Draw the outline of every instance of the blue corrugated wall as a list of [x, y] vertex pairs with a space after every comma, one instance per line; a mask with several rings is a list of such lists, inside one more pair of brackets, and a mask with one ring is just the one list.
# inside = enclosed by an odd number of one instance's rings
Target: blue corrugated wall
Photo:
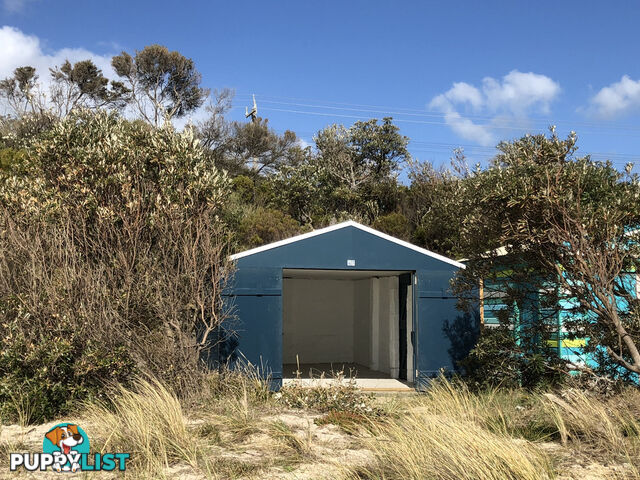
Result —
[[[445, 326], [462, 317], [456, 306], [456, 300], [450, 292], [450, 281], [459, 267], [411, 249], [350, 225], [342, 228], [238, 258], [234, 278], [224, 294], [227, 304], [233, 308], [236, 317], [225, 324], [226, 332], [235, 332], [218, 351], [217, 362], [242, 358], [270, 372], [276, 389], [281, 383], [282, 375], [282, 281], [283, 269], [398, 270], [413, 272], [417, 282], [414, 286], [414, 310], [416, 385], [422, 386], [442, 369], [452, 370], [454, 365], [452, 358], [463, 353], [451, 351], [456, 346], [445, 331]], [[347, 267], [347, 259], [355, 261], [355, 266]]]
[[[548, 341], [548, 346], [555, 349], [559, 357], [576, 364], [584, 363], [592, 367], [596, 366], [594, 357], [585, 353], [584, 347], [590, 339], [580, 338], [570, 339], [569, 333], [564, 330], [564, 323], [574, 315], [582, 315], [589, 319], [589, 314], [578, 314], [573, 312], [578, 302], [574, 299], [561, 299], [556, 309], [552, 309], [557, 325], [556, 339]], [[548, 318], [548, 314], [542, 309], [540, 299], [535, 297], [529, 304], [514, 309], [512, 316], [515, 329], [519, 323], [534, 323], [540, 318]], [[495, 297], [483, 299], [484, 319], [485, 326], [491, 327], [499, 325], [498, 312], [509, 307], [503, 301], [501, 297]], [[621, 283], [633, 296], [637, 296], [638, 286], [638, 276], [635, 272], [624, 275], [621, 279]], [[620, 311], [628, 311], [628, 303], [622, 298], [617, 298], [618, 307]], [[488, 288], [494, 291], [499, 291], [506, 288], [506, 284], [501, 284], [495, 281]]]

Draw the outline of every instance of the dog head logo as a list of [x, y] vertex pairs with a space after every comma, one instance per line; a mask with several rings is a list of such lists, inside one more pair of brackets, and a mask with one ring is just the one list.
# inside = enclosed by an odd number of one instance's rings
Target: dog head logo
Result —
[[80, 460], [81, 454], [89, 452], [89, 441], [87, 435], [81, 428], [74, 424], [59, 424], [46, 433], [43, 443], [43, 451], [54, 455], [55, 461], [52, 468], [57, 471], [69, 471], [76, 472], [80, 467]]
[[72, 448], [84, 442], [83, 436], [78, 432], [78, 425], [68, 424], [64, 426], [58, 426], [46, 433], [45, 436], [49, 441], [59, 448], [62, 453], [69, 454]]

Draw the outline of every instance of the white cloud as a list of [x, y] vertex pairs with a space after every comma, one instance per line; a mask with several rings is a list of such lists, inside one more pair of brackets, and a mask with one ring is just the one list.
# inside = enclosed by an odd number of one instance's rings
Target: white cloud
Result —
[[28, 65], [35, 67], [41, 81], [46, 85], [50, 79], [49, 68], [61, 65], [67, 59], [72, 63], [82, 60], [91, 59], [103, 72], [109, 78], [117, 77], [110, 64], [112, 55], [99, 55], [83, 48], [65, 48], [50, 52], [45, 52], [38, 37], [26, 34], [16, 28], [9, 26], [2, 26], [0, 31], [0, 79], [10, 76], [15, 68]]
[[490, 145], [493, 141], [493, 137], [491, 133], [485, 126], [473, 123], [471, 120], [460, 115], [455, 109], [454, 104], [459, 103], [464, 103], [464, 100], [458, 101], [451, 99], [456, 98], [456, 94], [450, 94], [455, 87], [444, 94], [438, 96], [433, 99], [430, 104], [430, 108], [437, 110], [444, 114], [445, 121], [453, 131], [463, 138], [477, 142], [483, 145]]
[[550, 112], [550, 104], [560, 91], [560, 85], [547, 76], [530, 72], [524, 73], [514, 70], [503, 77], [502, 83], [490, 77], [483, 78], [483, 91], [486, 97], [486, 103], [489, 108], [495, 111], [506, 110], [516, 114], [524, 114], [528, 110], [536, 107], [545, 114]]
[[[481, 88], [462, 82], [454, 83], [451, 89], [433, 98], [428, 107], [443, 114], [446, 123], [461, 137], [485, 145], [490, 145], [495, 142], [494, 130], [498, 123], [504, 122], [506, 118], [526, 119], [528, 114], [535, 111], [545, 114], [550, 113], [550, 105], [560, 92], [559, 84], [547, 76], [531, 72], [525, 73], [514, 70], [499, 80], [489, 77], [483, 79]], [[469, 117], [473, 116], [487, 118], [483, 123], [477, 123]]]
[[444, 94], [445, 99], [453, 103], [467, 103], [476, 109], [482, 106], [483, 101], [482, 94], [477, 88], [464, 82], [457, 82], [459, 83], [454, 83], [452, 88]]
[[308, 147], [312, 146], [313, 144], [307, 141], [301, 137], [298, 137], [297, 142], [297, 144], [300, 148], [305, 149]]
[[633, 110], [640, 110], [640, 80], [635, 81], [625, 74], [619, 82], [612, 83], [608, 86], [602, 88], [596, 95], [591, 98], [589, 111], [599, 117], [610, 118], [622, 115], [630, 112]]

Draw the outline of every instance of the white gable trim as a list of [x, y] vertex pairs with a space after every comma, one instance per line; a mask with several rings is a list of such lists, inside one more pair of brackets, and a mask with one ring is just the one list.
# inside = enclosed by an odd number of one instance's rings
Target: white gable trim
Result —
[[232, 255], [230, 259], [235, 260], [258, 253], [320, 235], [347, 227], [351, 226], [409, 249], [455, 266], [458, 268], [465, 268], [465, 265], [461, 263], [449, 258], [419, 247], [371, 228], [351, 220], [303, 234], [252, 249]]

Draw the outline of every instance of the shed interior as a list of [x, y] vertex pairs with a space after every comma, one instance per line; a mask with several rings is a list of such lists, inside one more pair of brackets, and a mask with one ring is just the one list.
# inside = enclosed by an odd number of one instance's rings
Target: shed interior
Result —
[[413, 348], [411, 334], [413, 329], [411, 272], [401, 271], [285, 269], [283, 273], [283, 333], [283, 378], [293, 378], [299, 371], [301, 377], [317, 376], [324, 372], [327, 377], [333, 372], [343, 371], [346, 376], [354, 375], [358, 378], [393, 378], [413, 382]]

